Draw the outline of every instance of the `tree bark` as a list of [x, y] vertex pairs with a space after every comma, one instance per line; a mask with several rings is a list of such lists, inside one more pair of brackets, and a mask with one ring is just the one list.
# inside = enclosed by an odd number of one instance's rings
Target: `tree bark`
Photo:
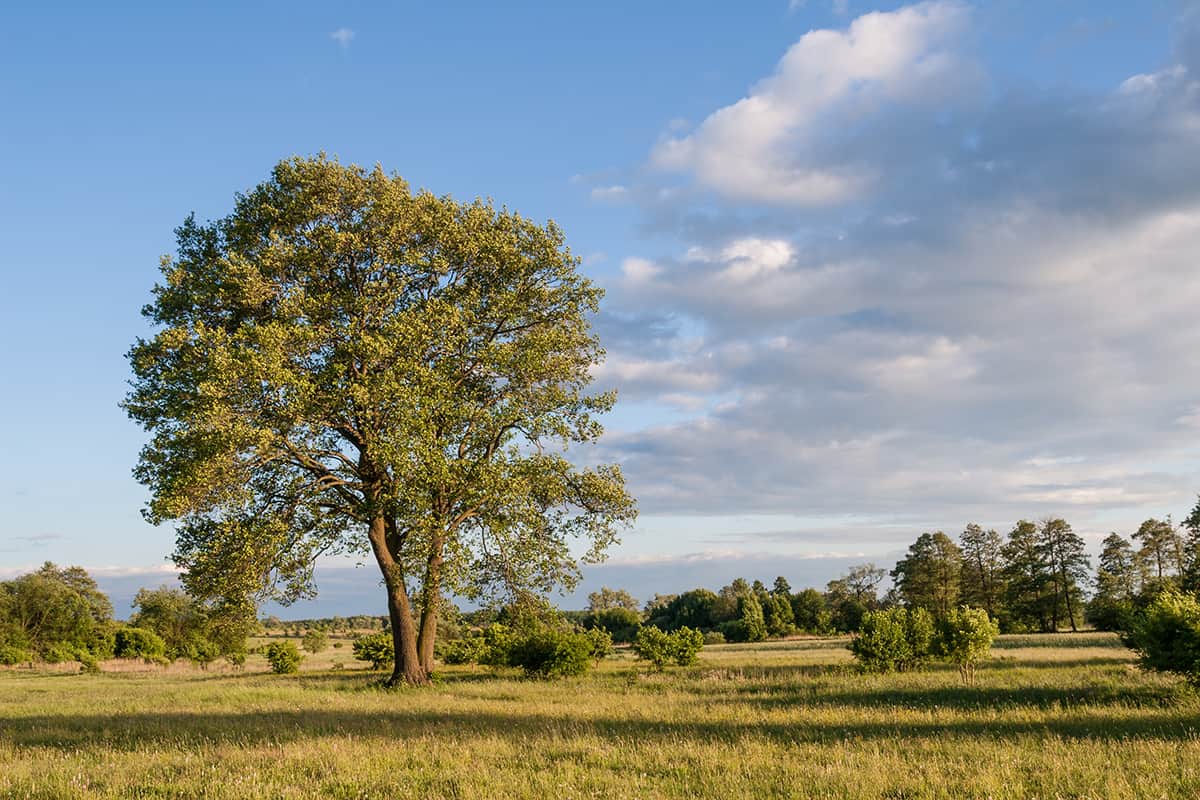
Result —
[[394, 665], [392, 674], [385, 683], [390, 687], [403, 683], [414, 685], [425, 685], [429, 683], [429, 672], [423, 668], [418, 657], [415, 627], [401, 565], [397, 562], [387, 542], [387, 519], [382, 515], [376, 515], [369, 524], [368, 537], [385, 582], [388, 596], [388, 606], [394, 646]]
[[434, 647], [436, 636], [439, 606], [442, 600], [440, 590], [440, 582], [443, 559], [444, 538], [437, 536], [432, 542], [422, 593], [422, 615], [417, 646], [421, 666], [428, 674], [432, 673], [434, 665]]

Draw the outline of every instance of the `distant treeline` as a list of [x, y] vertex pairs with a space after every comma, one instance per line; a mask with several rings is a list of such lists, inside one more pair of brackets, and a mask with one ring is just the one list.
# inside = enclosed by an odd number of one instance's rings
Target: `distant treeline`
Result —
[[[642, 604], [626, 590], [605, 588], [589, 595], [587, 609], [560, 613], [581, 628], [606, 630], [615, 642], [631, 642], [644, 625], [668, 632], [687, 627], [704, 633], [708, 641], [750, 642], [798, 634], [827, 635], [859, 631], [865, 613], [898, 606], [925, 609], [937, 620], [963, 605], [982, 609], [1006, 632], [1075, 630], [1085, 622], [1104, 630], [1121, 630], [1156, 598], [1172, 588], [1193, 595], [1200, 591], [1200, 502], [1180, 527], [1169, 520], [1147, 519], [1128, 539], [1115, 532], [1106, 537], [1094, 575], [1081, 538], [1063, 518], [1017, 522], [1006, 535], [969, 523], [956, 541], [941, 531], [922, 533], [889, 572], [870, 563], [855, 566], [823, 588], [794, 591], [783, 575], [770, 584], [738, 578], [716, 591], [701, 587], [679, 594], [658, 594]], [[239, 664], [247, 653], [246, 638], [256, 632], [298, 637], [313, 631], [350, 636], [387, 629], [386, 616], [359, 615], [284, 621], [273, 615], [257, 621], [243, 609], [203, 602], [172, 588], [143, 589], [136, 595], [135, 612], [128, 623], [115, 622], [111, 602], [82, 567], [61, 568], [49, 562], [35, 572], [0, 583], [0, 663], [77, 660], [86, 666], [114, 656], [162, 661], [186, 659], [202, 665], [222, 657]], [[466, 612], [443, 600], [438, 623], [447, 643], [508, 619], [509, 608], [488, 608]], [[889, 573], [893, 583], [885, 594], [879, 591]]]

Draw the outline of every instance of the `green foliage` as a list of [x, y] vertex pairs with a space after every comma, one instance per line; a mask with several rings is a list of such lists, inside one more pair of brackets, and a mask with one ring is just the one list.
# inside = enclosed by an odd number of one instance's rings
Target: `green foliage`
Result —
[[0, 645], [30, 652], [48, 662], [74, 661], [78, 652], [94, 658], [109, 658], [113, 648], [112, 605], [86, 571], [78, 567], [60, 568], [48, 561], [37, 571], [0, 583]]
[[[574, 585], [579, 575], [574, 552], [596, 560], [637, 515], [617, 465], [577, 468], [565, 455], [571, 446], [593, 442], [603, 433], [598, 418], [615, 403], [615, 393], [588, 394], [593, 368], [604, 353], [590, 326], [603, 292], [582, 275], [557, 225], [539, 225], [489, 201], [462, 202], [410, 188], [399, 176], [340, 164], [323, 156], [279, 162], [267, 181], [237, 198], [232, 214], [207, 224], [189, 217], [177, 231], [177, 255], [162, 262], [162, 279], [146, 312], [155, 333], [136, 342], [128, 355], [135, 378], [124, 408], [152, 434], [135, 474], [152, 492], [146, 515], [153, 521], [178, 521], [175, 562], [184, 568], [183, 583], [197, 597], [241, 601], [266, 594], [292, 600], [311, 591], [312, 563], [330, 549], [374, 555], [388, 590], [392, 626], [413, 643], [415, 626], [433, 635], [435, 624], [413, 626], [411, 608], [434, 620], [445, 589], [470, 598]], [[427, 683], [434, 640], [398, 653], [396, 679]]]
[[718, 645], [726, 643], [726, 638], [723, 633], [717, 631], [703, 632], [703, 645]]
[[0, 645], [0, 665], [9, 666], [32, 661], [34, 656], [30, 651], [11, 645]]
[[656, 670], [662, 670], [668, 662], [683, 666], [694, 664], [705, 642], [703, 634], [697, 630], [685, 627], [669, 633], [652, 626], [643, 626], [639, 631], [632, 647], [640, 659], [650, 662]]
[[794, 623], [797, 628], [808, 633], [822, 635], [832, 632], [832, 617], [825, 597], [819, 590], [808, 588], [791, 595]]
[[602, 629], [610, 635], [613, 641], [628, 642], [632, 641], [642, 621], [641, 615], [638, 611], [623, 607], [614, 607], [598, 611], [591, 612], [584, 621], [586, 627]]
[[1142, 668], [1181, 675], [1192, 685], [1200, 689], [1200, 603], [1194, 595], [1168, 588], [1152, 600], [1141, 613], [1133, 617], [1130, 628], [1123, 636], [1127, 645], [1138, 651]]
[[164, 586], [154, 589], [140, 589], [134, 600], [136, 610], [130, 621], [131, 625], [152, 631], [162, 639], [165, 649], [163, 655], [170, 660], [185, 658], [201, 665], [206, 665], [219, 657], [245, 652], [246, 640], [250, 627], [254, 623], [253, 615], [243, 608], [227, 605], [205, 603], [178, 588]]
[[475, 664], [482, 663], [487, 647], [485, 639], [482, 635], [470, 635], [465, 637], [447, 642], [443, 646], [441, 652], [441, 659], [446, 665]]
[[924, 608], [936, 616], [945, 616], [958, 602], [961, 591], [962, 567], [962, 551], [942, 530], [932, 533], [924, 533], [909, 547], [907, 555], [897, 563], [892, 572], [898, 596], [909, 606]]
[[325, 649], [328, 645], [328, 635], [324, 629], [310, 629], [304, 635], [302, 641], [302, 646], [305, 651], [312, 654], [316, 654]]
[[298, 672], [303, 657], [294, 642], [285, 640], [270, 642], [262, 652], [270, 665], [273, 672], [277, 674], [289, 674]]
[[946, 659], [959, 667], [960, 673], [965, 682], [974, 683], [976, 663], [986, 657], [990, 651], [993, 641], [999, 633], [998, 625], [988, 615], [985, 609], [973, 608], [964, 605], [951, 610], [939, 623], [937, 650]]
[[394, 641], [392, 633], [387, 631], [380, 632], [359, 637], [354, 640], [352, 647], [355, 659], [361, 661], [368, 662], [373, 670], [379, 670], [391, 665], [394, 659]]
[[508, 653], [509, 665], [522, 668], [527, 676], [546, 679], [579, 675], [585, 673], [592, 663], [595, 643], [587, 631], [565, 631], [548, 626], [544, 626], [524, 633], [513, 640]]
[[637, 612], [640, 607], [638, 602], [627, 590], [621, 589], [614, 590], [608, 587], [602, 587], [599, 591], [590, 593], [588, 597], [588, 611], [599, 612], [617, 609], [622, 609]]
[[719, 599], [717, 594], [708, 589], [696, 589], [669, 598], [664, 602], [648, 610], [646, 624], [668, 631], [677, 629], [685, 626], [703, 630], [711, 630], [719, 624], [716, 614]]
[[162, 638], [152, 630], [130, 626], [119, 628], [115, 635], [115, 654], [117, 658], [128, 659], [139, 658], [149, 660], [165, 657], [166, 645]]
[[613, 637], [605, 630], [601, 628], [592, 628], [585, 632], [591, 642], [591, 656], [597, 663], [601, 660], [611, 655], [615, 652], [613, 644]]
[[758, 598], [753, 594], [749, 594], [740, 598], [739, 607], [742, 641], [755, 642], [764, 640], [768, 633], [761, 604]]
[[919, 665], [930, 657], [934, 641], [934, 626], [932, 617], [926, 609], [895, 607], [864, 613], [859, 633], [851, 640], [849, 647], [863, 671], [889, 672], [896, 670], [907, 670]]

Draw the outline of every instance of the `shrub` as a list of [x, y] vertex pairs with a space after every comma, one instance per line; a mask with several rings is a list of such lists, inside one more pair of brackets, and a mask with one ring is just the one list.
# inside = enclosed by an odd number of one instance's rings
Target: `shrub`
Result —
[[594, 642], [587, 632], [564, 631], [546, 626], [534, 629], [516, 639], [509, 650], [508, 664], [524, 669], [526, 676], [544, 678], [562, 677], [583, 674], [591, 664]]
[[1179, 674], [1194, 686], [1200, 688], [1200, 604], [1195, 596], [1169, 588], [1160, 593], [1141, 613], [1132, 618], [1130, 628], [1122, 637], [1128, 646], [1137, 651], [1142, 668]]
[[99, 660], [93, 654], [86, 650], [80, 649], [76, 655], [76, 660], [81, 664], [81, 672], [88, 674], [100, 674]]
[[135, 627], [123, 627], [116, 632], [114, 650], [116, 658], [132, 659], [136, 658], [151, 659], [164, 656], [165, 652], [165, 642], [160, 636], [151, 630]]
[[947, 659], [959, 667], [960, 675], [965, 682], [973, 683], [975, 678], [975, 664], [988, 655], [993, 641], [1000, 631], [997, 623], [990, 618], [984, 609], [972, 608], [964, 605], [950, 611], [946, 618], [941, 621], [938, 648]]
[[909, 669], [927, 660], [931, 653], [934, 637], [934, 626], [929, 612], [921, 608], [908, 609], [897, 607], [884, 610], [864, 612], [859, 630], [849, 646], [862, 670], [884, 672]]
[[394, 661], [394, 645], [392, 633], [385, 631], [358, 637], [353, 643], [353, 649], [354, 657], [358, 660], [370, 663], [371, 669], [376, 670], [384, 669]]
[[43, 660], [48, 663], [59, 663], [76, 660], [76, 649], [66, 644], [54, 644], [43, 650], [41, 654]]
[[325, 631], [320, 629], [312, 629], [306, 632], [302, 640], [302, 646], [305, 651], [311, 654], [315, 654], [320, 652], [328, 646], [328, 637]]
[[604, 658], [614, 653], [613, 638], [608, 631], [602, 628], [594, 628], [585, 632], [589, 639], [591, 644], [591, 649], [590, 653], [595, 662], [597, 663]]
[[699, 652], [704, 644], [704, 635], [698, 631], [685, 626], [671, 633], [666, 633], [654, 626], [642, 626], [632, 646], [639, 658], [650, 662], [656, 670], [661, 670], [669, 662], [682, 666], [686, 666], [695, 663]]
[[447, 665], [473, 664], [481, 663], [487, 649], [486, 641], [482, 635], [473, 635], [448, 642], [443, 645], [441, 659]]
[[703, 645], [717, 645], [726, 643], [726, 639], [723, 633], [716, 631], [712, 631], [703, 634]]
[[298, 673], [299, 665], [303, 658], [293, 641], [273, 641], [265, 647], [264, 654], [274, 673], [280, 674]]
[[22, 663], [33, 661], [33, 655], [27, 650], [11, 645], [0, 645], [0, 665], [10, 666]]

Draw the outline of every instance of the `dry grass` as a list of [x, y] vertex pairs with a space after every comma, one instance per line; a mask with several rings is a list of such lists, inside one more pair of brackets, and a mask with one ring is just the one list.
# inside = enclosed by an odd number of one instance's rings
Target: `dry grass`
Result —
[[[623, 654], [582, 679], [543, 684], [472, 668], [448, 669], [431, 690], [382, 691], [356, 665], [346, 647], [310, 658], [299, 676], [265, 675], [255, 659], [242, 674], [175, 668], [169, 671], [113, 672], [92, 676], [26, 671], [0, 672], [0, 797], [436, 797], [465, 798], [828, 797], [1159, 798], [1200, 796], [1200, 700], [1175, 680], [1139, 672], [1113, 636], [1082, 634], [1074, 637], [1003, 637], [974, 687], [963, 687], [951, 667], [900, 675], [866, 676], [855, 673], [840, 640], [812, 640], [706, 648], [698, 667], [651, 675]], [[335, 659], [346, 662], [347, 670], [330, 670]]]

